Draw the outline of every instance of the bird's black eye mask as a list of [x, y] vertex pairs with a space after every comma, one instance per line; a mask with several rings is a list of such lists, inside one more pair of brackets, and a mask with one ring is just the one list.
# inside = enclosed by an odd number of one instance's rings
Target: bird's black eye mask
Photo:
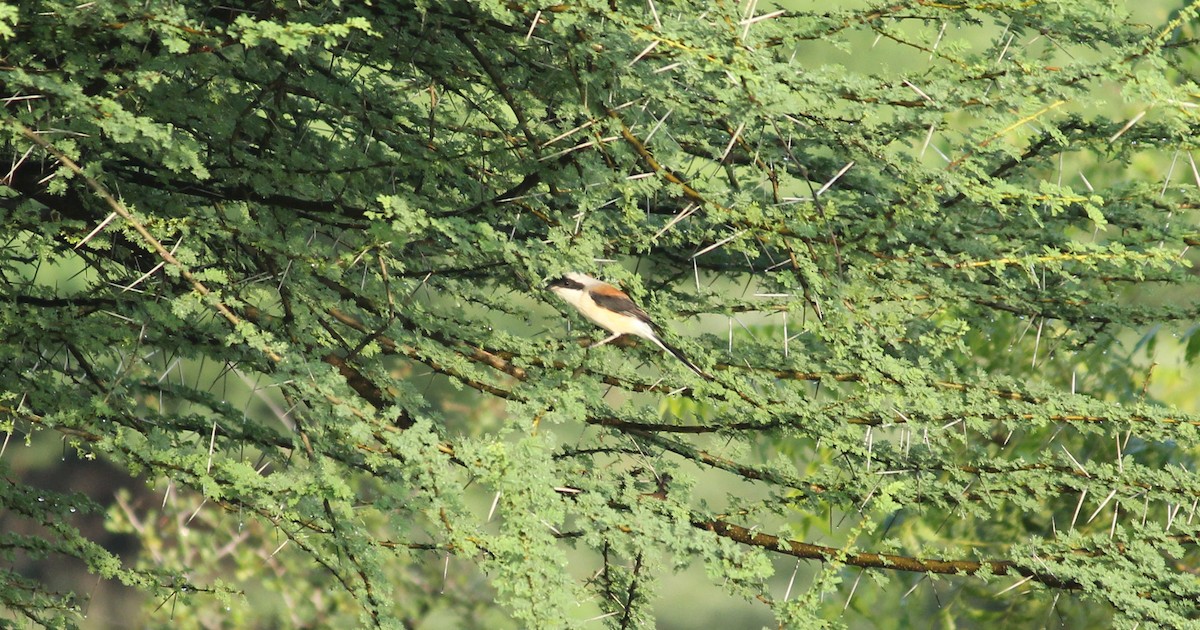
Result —
[[562, 277], [550, 281], [547, 286], [549, 288], [563, 288], [573, 290], [582, 290], [585, 286], [579, 282], [566, 277]]

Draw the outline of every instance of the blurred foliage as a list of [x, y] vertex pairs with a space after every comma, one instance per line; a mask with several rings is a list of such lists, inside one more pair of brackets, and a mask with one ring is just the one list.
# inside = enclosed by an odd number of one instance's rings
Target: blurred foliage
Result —
[[[102, 623], [179, 627], [314, 626], [445, 627], [680, 626], [765, 623], [788, 627], [954, 625], [1181, 627], [1198, 619], [1196, 404], [1178, 393], [1196, 355], [1195, 207], [1200, 189], [1195, 3], [1169, 13], [1093, 1], [884, 4], [636, 1], [197, 4], [193, 2], [0, 3], [0, 142], [8, 161], [0, 189], [0, 475], [1, 624], [69, 627], [88, 617], [96, 587], [63, 587], [38, 569], [58, 558], [141, 597], [142, 612]], [[586, 348], [599, 333], [544, 290], [547, 281], [574, 269], [621, 284], [714, 379], [705, 381], [645, 342]], [[62, 440], [64, 459], [109, 467], [57, 480], [13, 452]], [[84, 491], [82, 479], [101, 472], [111, 485]]]

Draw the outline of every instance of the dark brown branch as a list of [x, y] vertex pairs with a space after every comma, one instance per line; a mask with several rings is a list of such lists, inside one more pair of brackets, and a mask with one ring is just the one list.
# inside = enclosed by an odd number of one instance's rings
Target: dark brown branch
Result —
[[696, 519], [691, 523], [697, 528], [708, 531], [742, 544], [757, 547], [798, 558], [822, 561], [834, 561], [857, 567], [962, 576], [971, 576], [985, 570], [995, 575], [1003, 576], [1017, 574], [1052, 588], [1074, 590], [1082, 589], [1082, 585], [1076, 581], [1062, 579], [1046, 572], [1036, 572], [1017, 565], [1013, 560], [988, 560], [982, 561], [925, 559], [909, 556], [863, 552], [849, 553], [844, 550], [781, 538], [753, 530], [718, 519]]

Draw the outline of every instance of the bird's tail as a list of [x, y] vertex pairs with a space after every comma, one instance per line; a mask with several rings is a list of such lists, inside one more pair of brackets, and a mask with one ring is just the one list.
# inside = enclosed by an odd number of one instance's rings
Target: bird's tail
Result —
[[656, 336], [651, 339], [664, 350], [682, 362], [686, 366], [700, 376], [708, 380], [713, 380], [713, 376], [705, 372], [690, 360], [687, 357], [683, 352], [667, 343]]

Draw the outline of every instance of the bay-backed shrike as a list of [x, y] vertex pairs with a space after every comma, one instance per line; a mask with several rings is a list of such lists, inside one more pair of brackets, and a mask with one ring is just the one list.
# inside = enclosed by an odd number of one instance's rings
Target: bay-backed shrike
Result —
[[640, 337], [649, 340], [682, 362], [690, 369], [707, 379], [713, 378], [689, 360], [682, 352], [663, 341], [657, 327], [647, 314], [632, 301], [628, 295], [611, 285], [582, 273], [571, 272], [549, 283], [548, 288], [590, 320], [613, 334], [592, 346], [600, 346], [626, 334]]

